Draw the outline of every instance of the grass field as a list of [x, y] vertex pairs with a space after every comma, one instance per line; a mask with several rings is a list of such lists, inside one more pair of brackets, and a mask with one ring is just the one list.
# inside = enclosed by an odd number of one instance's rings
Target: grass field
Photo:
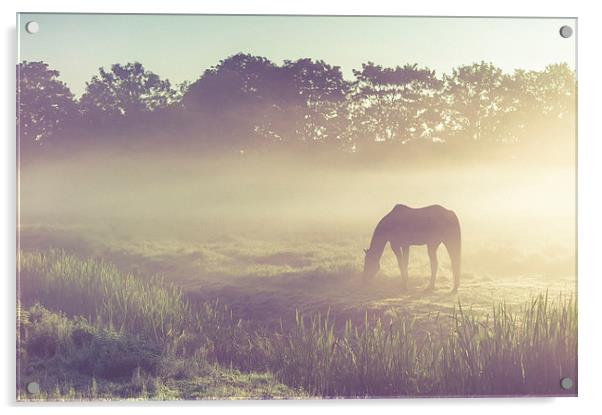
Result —
[[[576, 387], [566, 392], [559, 387], [559, 379], [566, 376], [576, 379], [576, 346], [577, 320], [574, 276], [553, 274], [503, 275], [472, 272], [482, 266], [468, 254], [460, 292], [452, 296], [448, 260], [442, 249], [438, 288], [433, 292], [424, 292], [428, 279], [428, 261], [422, 249], [415, 248], [410, 265], [410, 291], [400, 292], [395, 258], [387, 253], [380, 276], [366, 284], [360, 279], [362, 239], [351, 234], [339, 234], [336, 243], [319, 235], [297, 234], [274, 243], [262, 238], [209, 238], [204, 240], [122, 237], [118, 231], [102, 233], [74, 228], [29, 227], [21, 229], [20, 284], [23, 327], [30, 327], [22, 344], [20, 390], [33, 379], [41, 384], [47, 399], [183, 399], [334, 396], [355, 397], [379, 396], [546, 395], [576, 395]], [[91, 370], [89, 362], [100, 350], [107, 355], [123, 349], [132, 353], [117, 373], [105, 368]], [[74, 347], [74, 334], [85, 331], [93, 341]], [[530, 258], [517, 255], [507, 260], [511, 267]], [[559, 271], [566, 260], [559, 256], [551, 259]], [[20, 399], [32, 398], [21, 391]], [[52, 354], [43, 345], [51, 343]]]

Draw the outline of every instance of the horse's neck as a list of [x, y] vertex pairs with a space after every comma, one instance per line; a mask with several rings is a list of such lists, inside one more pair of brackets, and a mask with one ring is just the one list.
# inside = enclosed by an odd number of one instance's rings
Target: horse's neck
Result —
[[384, 234], [381, 228], [377, 226], [374, 232], [371, 243], [370, 247], [370, 251], [374, 252], [374, 254], [377, 258], [381, 257], [388, 239]]

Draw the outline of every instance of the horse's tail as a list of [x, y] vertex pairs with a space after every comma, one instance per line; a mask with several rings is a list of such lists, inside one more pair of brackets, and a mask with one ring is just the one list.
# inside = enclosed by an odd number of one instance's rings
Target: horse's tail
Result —
[[454, 284], [453, 285], [453, 290], [456, 291], [459, 287], [461, 271], [461, 232], [459, 220], [456, 214], [450, 211], [450, 221], [447, 234], [445, 239], [443, 242], [448, 252], [451, 261]]

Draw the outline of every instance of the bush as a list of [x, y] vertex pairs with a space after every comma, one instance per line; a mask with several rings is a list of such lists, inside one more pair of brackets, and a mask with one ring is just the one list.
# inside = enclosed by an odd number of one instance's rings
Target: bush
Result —
[[149, 373], [156, 373], [160, 360], [161, 350], [151, 344], [142, 342], [123, 333], [116, 332], [112, 329], [90, 325], [84, 318], [69, 319], [62, 314], [52, 313], [37, 303], [21, 316], [20, 323], [23, 330], [20, 338], [21, 358], [26, 357], [32, 365], [50, 367], [62, 373], [75, 371], [83, 375], [108, 379], [129, 378], [135, 369], [139, 368]]
[[[159, 349], [152, 345], [105, 327], [90, 324], [82, 317], [68, 318], [62, 314], [52, 312], [37, 304], [28, 309], [18, 308], [18, 374], [17, 391], [19, 400], [35, 399], [40, 400], [141, 399], [156, 399], [165, 400], [182, 399], [249, 398], [277, 398], [303, 396], [303, 392], [285, 387], [270, 374], [242, 373], [207, 363], [204, 351], [200, 350], [195, 356], [184, 358], [174, 356]], [[37, 395], [29, 395], [26, 391], [26, 385], [30, 382], [37, 382], [42, 392]]]

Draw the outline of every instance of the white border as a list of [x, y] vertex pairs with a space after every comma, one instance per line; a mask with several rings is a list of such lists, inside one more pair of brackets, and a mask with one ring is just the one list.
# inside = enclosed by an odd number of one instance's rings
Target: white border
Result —
[[494, 2], [462, 0], [427, 0], [407, 2], [374, 0], [330, 2], [322, 0], [301, 0], [294, 2], [271, 0], [201, 1], [194, 3], [189, 0], [92, 0], [83, 2], [75, 0], [22, 0], [10, 4], [5, 0], [0, 3], [4, 51], [2, 55], [2, 119], [3, 133], [1, 181], [3, 199], [1, 220], [2, 230], [0, 262], [3, 266], [2, 339], [0, 343], [3, 369], [0, 378], [1, 404], [7, 408], [5, 413], [42, 411], [46, 414], [105, 413], [107, 406], [87, 405], [83, 408], [72, 406], [22, 406], [14, 403], [14, 362], [15, 186], [14, 104], [16, 49], [15, 13], [19, 11], [36, 12], [203, 13], [246, 14], [308, 14], [476, 16], [539, 16], [579, 18], [579, 247], [579, 310], [580, 314], [579, 351], [579, 398], [462, 399], [381, 401], [237, 402], [213, 402], [134, 406], [110, 406], [119, 411], [160, 413], [178, 406], [178, 411], [195, 412], [219, 409], [228, 412], [262, 413], [273, 412], [303, 413], [307, 411], [324, 412], [340, 409], [357, 415], [371, 409], [397, 414], [401, 411], [415, 411], [424, 414], [476, 413], [489, 415], [531, 411], [549, 414], [594, 413], [602, 406], [600, 386], [602, 346], [599, 320], [602, 273], [598, 264], [602, 208], [600, 201], [602, 148], [599, 122], [602, 110], [599, 41], [602, 37], [602, 19], [595, 1], [555, 1], [528, 2], [523, 0], [506, 0]]

